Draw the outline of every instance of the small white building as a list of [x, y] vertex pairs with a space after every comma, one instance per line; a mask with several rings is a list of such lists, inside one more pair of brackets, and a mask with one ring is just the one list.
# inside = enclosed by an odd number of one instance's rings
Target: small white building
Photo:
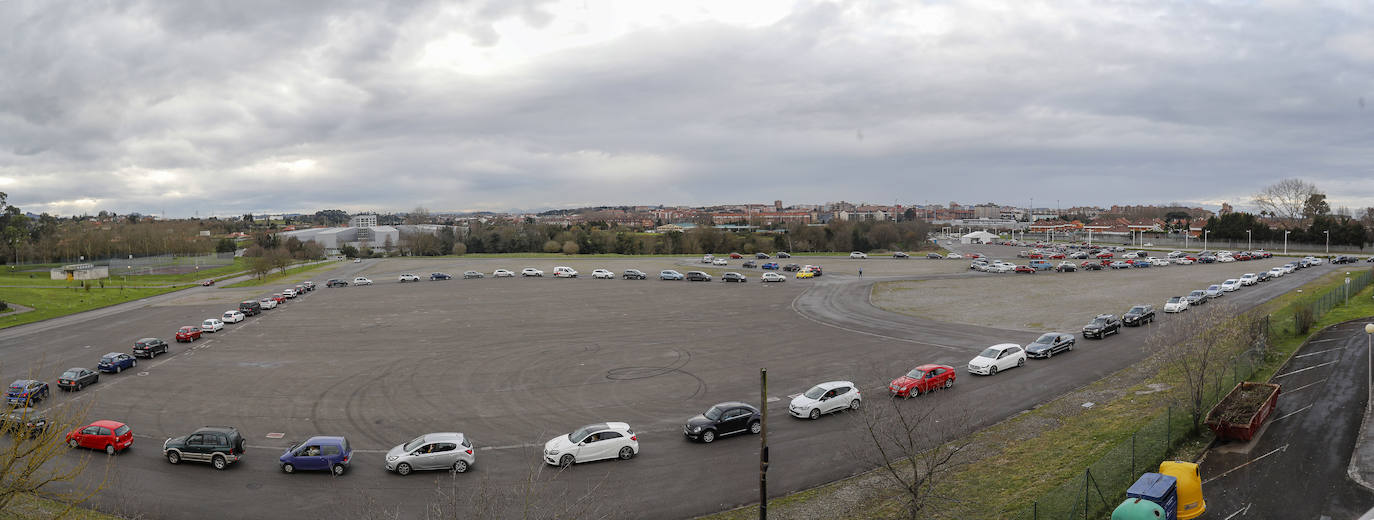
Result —
[[960, 236], [960, 244], [988, 244], [996, 242], [1000, 237], [992, 233], [985, 231], [977, 231]]

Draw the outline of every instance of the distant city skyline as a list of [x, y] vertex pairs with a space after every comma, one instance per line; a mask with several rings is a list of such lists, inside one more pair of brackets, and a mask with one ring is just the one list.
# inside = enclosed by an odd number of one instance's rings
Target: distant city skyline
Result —
[[1327, 192], [1332, 209], [1374, 207], [1374, 179], [1368, 161], [1374, 128], [1365, 100], [1374, 94], [1374, 5], [1272, 2], [1084, 3], [1017, 1], [886, 2], [862, 1], [516, 1], [357, 3], [308, 1], [243, 5], [139, 1], [99, 3], [0, 1], [0, 30], [10, 35], [0, 72], [0, 190], [25, 211], [72, 215], [109, 210], [181, 217], [318, 210], [405, 212], [419, 205], [439, 212], [537, 210], [618, 204], [702, 206], [738, 202], [849, 200], [909, 205], [960, 200], [1034, 206], [1181, 203], [1215, 210], [1224, 202], [1244, 211], [1261, 188], [1283, 178], [1302, 177]]

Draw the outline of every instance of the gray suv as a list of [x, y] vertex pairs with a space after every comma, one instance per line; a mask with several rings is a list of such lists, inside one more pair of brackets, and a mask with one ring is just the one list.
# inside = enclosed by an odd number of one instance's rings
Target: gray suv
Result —
[[386, 469], [404, 476], [416, 470], [449, 470], [456, 473], [464, 472], [475, 462], [474, 449], [463, 433], [445, 432], [426, 434], [389, 450], [386, 456]]

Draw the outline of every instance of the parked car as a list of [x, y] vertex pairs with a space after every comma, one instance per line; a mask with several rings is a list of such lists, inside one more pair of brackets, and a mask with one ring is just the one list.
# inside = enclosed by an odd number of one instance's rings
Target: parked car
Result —
[[1273, 267], [1268, 272], [1272, 277], [1276, 278], [1284, 276], [1288, 272], [1281, 267]]
[[326, 288], [339, 287], [346, 287], [350, 284], [347, 281], [339, 279], [331, 279], [326, 282]]
[[530, 267], [525, 267], [520, 273], [522, 277], [542, 277], [545, 273], [541, 270]]
[[42, 381], [27, 379], [21, 379], [15, 381], [7, 388], [5, 396], [7, 404], [27, 407], [31, 407], [37, 403], [50, 397], [50, 390], [48, 384]]
[[723, 402], [713, 406], [701, 414], [695, 415], [686, 421], [683, 431], [685, 436], [691, 440], [697, 440], [708, 444], [720, 437], [746, 432], [758, 435], [762, 431], [760, 410], [753, 406], [742, 402]]
[[231, 310], [223, 313], [221, 320], [225, 323], [238, 323], [243, 321], [246, 319], [245, 314], [237, 310]]
[[1108, 266], [1113, 269], [1126, 269], [1132, 267], [1132, 263], [1125, 261], [1121, 261], [1120, 260], [1111, 262]]
[[1074, 272], [1078, 269], [1072, 262], [1064, 261], [1057, 265], [1055, 270], [1059, 272]]
[[106, 420], [97, 420], [84, 427], [80, 427], [66, 434], [66, 442], [70, 447], [75, 448], [79, 447], [103, 451], [108, 455], [113, 455], [132, 446], [134, 442], [130, 427], [121, 422]]
[[1257, 284], [1259, 282], [1259, 278], [1257, 274], [1253, 273], [1244, 273], [1239, 279], [1240, 284], [1244, 286], [1248, 286]]
[[1054, 266], [1052, 262], [1045, 260], [1031, 260], [1028, 262], [1028, 266], [1038, 271], [1043, 270], [1050, 270], [1054, 268]]
[[681, 273], [675, 270], [662, 270], [659, 275], [660, 280], [684, 280], [685, 276]]
[[35, 437], [44, 433], [50, 424], [45, 411], [27, 407], [0, 409], [0, 432], [10, 433], [17, 436], [22, 435], [30, 437]]
[[936, 364], [923, 364], [914, 368], [904, 375], [897, 378], [890, 382], [888, 388], [890, 394], [895, 397], [912, 398], [942, 388], [952, 388], [956, 378], [956, 371], [952, 366]]
[[137, 366], [137, 360], [132, 355], [118, 352], [111, 352], [102, 356], [97, 366], [98, 371], [106, 373], [119, 373], [123, 370], [133, 368]]
[[733, 252], [729, 254], [729, 258], [734, 259], [740, 259], [744, 257], [741, 254], [736, 252]]
[[1036, 269], [1030, 266], [1026, 265], [1018, 265], [1014, 267], [1014, 272], [1024, 274], [1036, 274]]
[[635, 279], [642, 280], [647, 279], [647, 274], [637, 269], [626, 269], [622, 274], [623, 279]]
[[352, 282], [353, 286], [357, 286], [372, 285], [373, 283], [369, 278], [363, 277], [355, 277]]
[[1076, 341], [1074, 334], [1052, 332], [1043, 334], [1034, 341], [1025, 347], [1026, 355], [1031, 358], [1043, 358], [1047, 359], [1060, 352], [1072, 351]]
[[144, 338], [135, 342], [132, 348], [132, 354], [136, 357], [147, 357], [151, 359], [158, 354], [163, 354], [167, 353], [169, 348], [166, 342], [158, 338]]
[[1138, 326], [1147, 324], [1153, 321], [1155, 317], [1155, 311], [1152, 305], [1135, 305], [1123, 315], [1122, 321], [1125, 326]]
[[784, 266], [782, 270], [790, 272], [795, 271], [799, 271], [802, 267], [798, 264], [792, 263]]
[[417, 282], [421, 279], [416, 275], [412, 273], [404, 273], [398, 276], [398, 282], [402, 283], [407, 282]]
[[204, 286], [212, 286], [217, 282], [213, 279], [208, 279], [203, 281], [202, 281], [201, 285]]
[[702, 258], [701, 263], [706, 264], [712, 264], [715, 259], [714, 255], [710, 254], [705, 254]]
[[686, 281], [701, 281], [708, 282], [712, 280], [712, 277], [706, 273], [699, 271], [688, 271], [685, 276]]
[[268, 297], [264, 297], [257, 302], [262, 310], [269, 310], [274, 309], [278, 306], [278, 302], [274, 298]]
[[862, 397], [860, 392], [854, 383], [847, 381], [830, 381], [813, 386], [805, 392], [793, 398], [789, 404], [789, 412], [793, 417], [802, 418], [817, 419], [822, 415], [843, 410], [857, 410], [861, 403]]
[[747, 282], [747, 278], [740, 273], [734, 272], [727, 272], [722, 275], [722, 282], [732, 282], [743, 283]]
[[963, 257], [964, 256], [956, 252], [951, 252], [945, 256], [945, 258], [950, 259], [962, 259]]
[[852, 259], [867, 259], [868, 255], [863, 252], [855, 251], [850, 253], [849, 257]]
[[181, 326], [175, 334], [175, 340], [178, 342], [192, 342], [202, 338], [202, 330], [197, 326]]
[[350, 462], [352, 450], [346, 438], [341, 436], [314, 436], [301, 443], [295, 443], [279, 457], [279, 463], [281, 470], [285, 473], [293, 473], [298, 470], [315, 471], [331, 471], [336, 477], [344, 474]]
[[938, 253], [927, 253], [926, 258], [931, 259], [943, 259], [946, 258]]
[[[454, 277], [446, 273], [438, 272], [434, 272], [429, 275], [429, 281], [450, 280]], [[469, 278], [474, 276], [469, 276], [470, 273], [475, 273], [479, 279], [483, 274], [475, 271], [468, 271], [464, 273], [464, 278]]]
[[1205, 290], [1193, 290], [1185, 298], [1188, 302], [1190, 307], [1205, 304], [1209, 298]]
[[791, 258], [790, 254], [786, 252], [779, 252], [774, 255], [774, 257], [782, 259]]
[[79, 391], [85, 387], [98, 382], [99, 373], [90, 369], [79, 367], [73, 367], [63, 372], [57, 379], [57, 385], [60, 389], [68, 391]]
[[906, 259], [910, 258], [910, 255], [904, 252], [899, 251], [894, 253], [893, 253], [892, 257], [898, 259]]
[[1237, 291], [1241, 287], [1239, 279], [1227, 279], [1221, 284], [1221, 288], [1223, 292], [1232, 292]]
[[287, 299], [283, 294], [279, 293], [275, 293], [269, 297], [275, 300], [278, 304], [282, 304], [286, 303]]
[[769, 254], [761, 252], [757, 252], [759, 253], [755, 253], [755, 258], [758, 259], [762, 260], [763, 259], [768, 259], [772, 257]]
[[1098, 262], [1089, 261], [1085, 261], [1080, 264], [1080, 267], [1084, 270], [1103, 270], [1103, 265]]
[[575, 269], [567, 266], [556, 266], [553, 271], [553, 277], [558, 278], [577, 278], [579, 274]]
[[769, 270], [777, 270], [780, 268], [778, 263], [774, 262], [767, 262], [762, 265], [760, 269]]
[[1026, 354], [1019, 344], [1005, 343], [990, 346], [972, 359], [967, 366], [968, 373], [982, 375], [996, 375], [998, 372], [1025, 365]]
[[615, 277], [614, 273], [608, 270], [604, 269], [595, 269], [592, 273], [592, 279], [614, 279]]
[[1221, 285], [1214, 284], [1209, 286], [1205, 291], [1209, 298], [1216, 298], [1220, 297], [1224, 295]]
[[260, 302], [251, 300], [240, 302], [238, 310], [246, 316], [252, 316], [261, 314], [262, 310]]
[[1186, 257], [1173, 258], [1172, 262], [1177, 265], [1190, 265], [1195, 262], [1192, 258]]
[[1121, 320], [1110, 314], [1099, 314], [1087, 325], [1082, 328], [1082, 335], [1085, 339], [1090, 338], [1095, 338], [1100, 339], [1110, 334], [1120, 333]]
[[[479, 279], [485, 277], [484, 273], [477, 271], [472, 270], [468, 270], [463, 272], [463, 279]], [[443, 276], [448, 276], [447, 274]], [[447, 277], [443, 279], [448, 279]]]
[[294, 288], [286, 288], [280, 293], [287, 299], [295, 299], [298, 295]]
[[300, 284], [308, 291], [313, 292], [316, 284], [312, 281], [304, 281]]
[[504, 277], [514, 277], [515, 273], [509, 270], [505, 269], [496, 269], [493, 273], [493, 277], [497, 278]]
[[543, 453], [543, 459], [548, 464], [563, 467], [568, 467], [576, 463], [615, 458], [627, 460], [638, 454], [639, 448], [637, 437], [626, 422], [607, 422], [584, 426], [567, 435], [561, 435], [546, 442]]
[[164, 442], [163, 449], [164, 457], [172, 464], [179, 464], [182, 460], [209, 463], [216, 469], [222, 470], [241, 459], [245, 451], [245, 441], [237, 429], [232, 427], [210, 427], [206, 426], [186, 436], [169, 438]]
[[1169, 298], [1163, 309], [1165, 313], [1176, 313], [1185, 311], [1190, 308], [1189, 298], [1187, 297], [1178, 296]]
[[809, 270], [800, 270], [795, 273], [795, 278], [800, 279], [813, 278], [815, 277], [815, 273]]
[[775, 272], [765, 272], [761, 277], [762, 282], [786, 282], [786, 277]]
[[757, 263], [753, 260], [749, 260], [742, 263], [741, 266], [743, 268], [755, 268], [757, 267]]
[[719, 266], [723, 266], [728, 265], [727, 259], [723, 257], [719, 258], [713, 259], [712, 265]]
[[404, 476], [416, 470], [446, 470], [456, 473], [464, 473], [476, 462], [473, 446], [463, 433], [451, 432], [424, 434], [404, 444], [399, 445], [389, 450], [385, 457], [385, 469]]
[[224, 322], [216, 318], [210, 318], [203, 321], [200, 328], [204, 332], [212, 333], [220, 331], [224, 328]]
[[1270, 271], [1260, 271], [1256, 276], [1257, 282], [1265, 282], [1271, 280], [1273, 276]]
[[1309, 265], [1323, 265], [1325, 262], [1325, 260], [1321, 258], [1312, 256], [1309, 256], [1302, 259], [1307, 261]]

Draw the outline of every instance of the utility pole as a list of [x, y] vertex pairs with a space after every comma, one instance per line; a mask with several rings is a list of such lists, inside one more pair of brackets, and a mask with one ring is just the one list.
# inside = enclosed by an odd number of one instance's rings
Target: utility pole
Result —
[[768, 415], [767, 396], [767, 373], [766, 368], [760, 368], [761, 393], [760, 408], [762, 413], [760, 439], [759, 493], [760, 493], [759, 516], [760, 520], [767, 520], [767, 473], [769, 461], [767, 439], [767, 419]]

